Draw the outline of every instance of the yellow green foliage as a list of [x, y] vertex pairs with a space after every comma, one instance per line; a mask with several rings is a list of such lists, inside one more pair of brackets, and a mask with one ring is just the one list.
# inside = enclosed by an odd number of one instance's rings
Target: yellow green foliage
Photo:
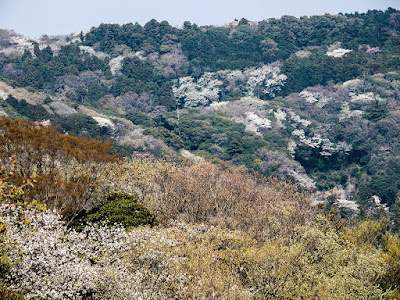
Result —
[[382, 286], [388, 290], [388, 299], [400, 299], [400, 238], [399, 234], [393, 235], [386, 233], [382, 238], [383, 259], [385, 263], [385, 270], [384, 274], [382, 278]]
[[354, 226], [344, 228], [342, 234], [343, 238], [354, 244], [359, 246], [361, 248], [365, 248], [372, 249], [378, 246], [380, 239], [384, 233], [388, 224], [389, 220], [388, 218], [384, 218], [377, 220], [367, 220], [358, 224]]
[[[99, 288], [105, 298], [120, 299], [129, 298], [129, 294], [133, 289], [151, 298], [182, 299], [361, 299], [384, 299], [387, 294], [379, 284], [382, 276], [385, 272], [385, 263], [380, 251], [361, 249], [341, 237], [330, 223], [319, 216], [319, 220], [297, 227], [294, 239], [289, 242], [283, 239], [267, 239], [261, 243], [244, 233], [203, 225], [191, 225], [176, 223], [166, 228], [143, 228], [135, 229], [130, 232], [130, 240], [132, 251], [126, 253], [123, 260], [109, 268], [107, 273], [108, 279]], [[126, 267], [129, 275], [121, 276], [119, 270]]]

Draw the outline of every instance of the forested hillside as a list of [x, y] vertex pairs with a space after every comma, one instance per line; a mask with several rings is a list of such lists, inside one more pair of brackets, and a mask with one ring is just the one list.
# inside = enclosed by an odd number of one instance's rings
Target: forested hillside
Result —
[[[1, 271], [4, 287], [13, 291], [13, 297], [70, 299], [77, 295], [94, 299], [135, 298], [252, 298], [399, 299], [400, 158], [400, 11], [389, 8], [385, 11], [374, 10], [363, 13], [297, 17], [287, 16], [259, 21], [237, 20], [223, 26], [199, 26], [188, 21], [178, 28], [163, 21], [152, 20], [145, 24], [106, 24], [66, 36], [44, 36], [34, 39], [0, 29], [0, 176], [2, 235], [1, 249], [3, 257]], [[28, 243], [26, 238], [34, 232], [36, 241], [47, 240], [48, 244]], [[84, 270], [83, 275], [68, 275], [77, 265]], [[49, 258], [36, 264], [44, 252]], [[56, 262], [65, 253], [65, 262]]]
[[129, 156], [134, 151], [144, 151], [159, 155], [163, 152], [187, 150], [206, 159], [230, 161], [262, 173], [290, 179], [307, 187], [322, 191], [335, 189], [340, 199], [356, 201], [363, 213], [374, 205], [373, 196], [391, 207], [395, 203], [400, 185], [396, 175], [400, 166], [398, 147], [399, 51], [400, 13], [390, 8], [385, 11], [370, 11], [363, 13], [316, 16], [297, 18], [289, 16], [257, 22], [241, 19], [223, 27], [201, 26], [186, 21], [181, 28], [172, 27], [168, 22], [152, 20], [143, 26], [136, 24], [103, 24], [84, 33], [61, 37], [44, 36], [39, 40], [34, 40], [5, 31], [1, 32], [0, 52], [2, 115], [32, 120], [43, 119], [62, 126], [61, 131], [102, 139], [112, 139], [117, 143], [116, 152]]
[[331, 202], [325, 205], [313, 206], [308, 193], [293, 184], [257, 174], [249, 174], [245, 168], [238, 168], [226, 163], [218, 166], [204, 161], [196, 163], [171, 157], [160, 159], [137, 158], [126, 160], [110, 154], [111, 144], [80, 137], [60, 134], [53, 128], [25, 121], [0, 118], [1, 138], [0, 192], [1, 198], [1, 291], [13, 299], [71, 299], [79, 297], [89, 299], [173, 299], [177, 298], [294, 299], [312, 298], [347, 299], [369, 298], [399, 299], [399, 260], [400, 238], [384, 211], [376, 210], [371, 218], [346, 220], [342, 219], [338, 206]]

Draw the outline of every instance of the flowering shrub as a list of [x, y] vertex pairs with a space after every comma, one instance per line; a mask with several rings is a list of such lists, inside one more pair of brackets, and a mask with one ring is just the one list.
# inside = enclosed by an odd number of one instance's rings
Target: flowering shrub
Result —
[[269, 95], [274, 96], [274, 92], [280, 90], [284, 84], [287, 77], [284, 74], [280, 74], [280, 63], [274, 63], [257, 68], [249, 68], [242, 71], [238, 70], [226, 70], [215, 72], [207, 72], [196, 81], [191, 77], [181, 77], [175, 84], [173, 91], [179, 105], [186, 107], [193, 107], [201, 105], [206, 105], [220, 100], [221, 93], [234, 91], [238, 91], [245, 96], [258, 97]]
[[341, 42], [336, 42], [328, 47], [326, 54], [328, 56], [334, 57], [339, 58], [337, 57], [342, 57], [348, 53], [352, 51], [352, 50], [341, 48]]
[[49, 210], [45, 211], [39, 211], [34, 207], [26, 207], [2, 204], [0, 208], [1, 217], [8, 229], [7, 236], [10, 247], [9, 254], [10, 263], [14, 265], [7, 277], [11, 290], [21, 290], [27, 298], [56, 299], [70, 299], [78, 296], [86, 297], [94, 293], [98, 282], [101, 278], [101, 270], [100, 263], [106, 263], [112, 260], [122, 251], [128, 250], [127, 236], [123, 228], [118, 226], [110, 228], [103, 225], [88, 225], [82, 232], [70, 231], [57, 213]]
[[297, 129], [292, 132], [292, 136], [296, 136], [299, 138], [300, 142], [312, 148], [321, 148], [321, 151], [318, 153], [322, 156], [331, 156], [335, 152], [341, 152], [347, 155], [351, 150], [353, 148], [344, 141], [335, 143], [331, 142], [328, 138], [324, 138], [319, 134], [315, 134], [311, 137], [306, 137], [305, 131], [302, 129]]
[[220, 87], [222, 86], [223, 82], [217, 79], [214, 79], [213, 73], [206, 73], [195, 83], [193, 77], [183, 77], [179, 79], [178, 86], [173, 88], [174, 96], [180, 101], [177, 103], [182, 103], [184, 107], [191, 107], [201, 105], [205, 105], [215, 101], [218, 101], [219, 97]]

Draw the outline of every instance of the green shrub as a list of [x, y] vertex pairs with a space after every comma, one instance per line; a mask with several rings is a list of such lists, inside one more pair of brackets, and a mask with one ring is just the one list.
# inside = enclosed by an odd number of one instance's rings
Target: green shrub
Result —
[[155, 123], [151, 117], [152, 116], [150, 116], [143, 112], [136, 112], [127, 115], [126, 118], [131, 121], [136, 125], [141, 125], [145, 127], [152, 127], [156, 124]]
[[158, 224], [156, 216], [141, 204], [137, 202], [137, 198], [132, 195], [124, 193], [111, 193], [104, 203], [89, 210], [82, 214], [74, 223], [77, 224], [84, 224], [88, 222], [97, 223], [105, 221], [107, 224], [112, 225], [116, 223], [121, 224], [126, 228], [135, 227], [146, 225], [154, 226]]

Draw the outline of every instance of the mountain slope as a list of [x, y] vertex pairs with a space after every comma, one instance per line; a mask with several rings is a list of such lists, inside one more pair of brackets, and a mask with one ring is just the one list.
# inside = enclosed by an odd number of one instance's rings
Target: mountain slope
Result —
[[266, 174], [287, 178], [315, 191], [337, 190], [341, 200], [354, 200], [363, 207], [374, 207], [377, 199], [391, 206], [395, 203], [400, 186], [397, 176], [400, 164], [398, 149], [398, 132], [400, 45], [400, 11], [390, 8], [385, 11], [294, 18], [289, 16], [255, 22], [244, 19], [222, 27], [202, 26], [185, 22], [182, 28], [176, 28], [163, 21], [152, 20], [143, 26], [136, 24], [103, 24], [86, 32], [63, 37], [45, 37], [35, 40], [4, 31], [0, 33], [0, 58], [2, 115], [32, 119], [49, 119], [54, 124], [61, 124], [63, 131], [105, 139], [110, 138], [118, 143], [117, 151], [128, 155], [135, 151], [149, 151], [157, 155], [163, 152], [188, 150], [207, 159], [217, 161], [226, 160]]

